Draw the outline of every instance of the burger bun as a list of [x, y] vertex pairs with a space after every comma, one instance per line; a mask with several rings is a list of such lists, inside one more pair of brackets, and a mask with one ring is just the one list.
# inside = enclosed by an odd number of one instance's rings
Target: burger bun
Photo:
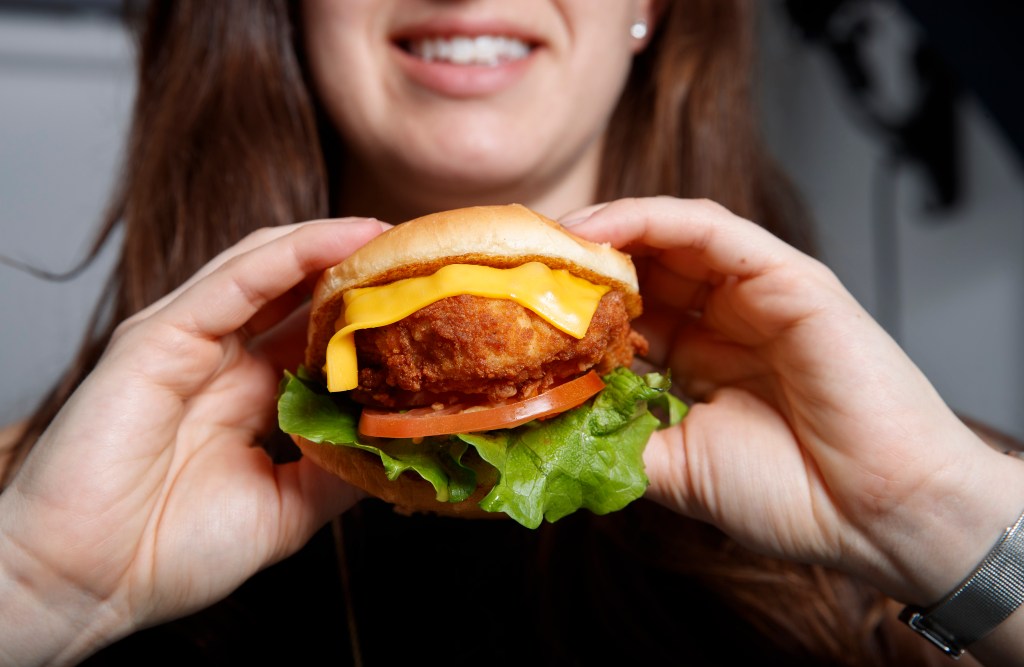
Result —
[[508, 518], [502, 512], [486, 512], [478, 504], [493, 487], [495, 480], [482, 480], [469, 498], [462, 502], [452, 503], [437, 500], [435, 490], [430, 483], [409, 473], [403, 473], [394, 481], [389, 480], [379, 457], [353, 447], [316, 443], [298, 436], [292, 436], [302, 453], [318, 466], [371, 495], [393, 505], [396, 512], [403, 514], [428, 513], [445, 516], [472, 519], [486, 518], [499, 519]]

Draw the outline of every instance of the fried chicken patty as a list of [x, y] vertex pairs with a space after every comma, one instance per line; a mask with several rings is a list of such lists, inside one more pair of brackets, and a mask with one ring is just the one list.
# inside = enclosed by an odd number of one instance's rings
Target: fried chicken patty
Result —
[[602, 298], [584, 338], [577, 339], [553, 327], [530, 310], [512, 301], [465, 295], [444, 298], [395, 323], [382, 327], [357, 331], [355, 336], [359, 366], [359, 386], [351, 396], [361, 403], [390, 408], [457, 402], [467, 399], [494, 402], [528, 398], [592, 368], [601, 373], [630, 364], [635, 354], [647, 354], [647, 341], [632, 329], [621, 295], [611, 291]]

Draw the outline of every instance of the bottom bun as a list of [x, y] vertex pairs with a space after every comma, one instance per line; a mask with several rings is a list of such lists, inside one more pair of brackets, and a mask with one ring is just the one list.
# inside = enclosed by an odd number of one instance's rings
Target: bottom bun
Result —
[[314, 443], [298, 436], [292, 436], [302, 453], [320, 467], [373, 496], [394, 505], [395, 511], [405, 514], [425, 513], [464, 518], [508, 518], [502, 512], [487, 512], [478, 505], [492, 487], [494, 483], [480, 484], [466, 501], [455, 503], [437, 501], [434, 487], [427, 481], [415, 478], [413, 473], [403, 473], [394, 481], [388, 480], [379, 457], [353, 447]]

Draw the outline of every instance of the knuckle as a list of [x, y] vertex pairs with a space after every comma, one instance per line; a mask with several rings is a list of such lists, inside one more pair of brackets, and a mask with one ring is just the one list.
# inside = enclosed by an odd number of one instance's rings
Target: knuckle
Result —
[[716, 201], [705, 197], [692, 200], [693, 204], [703, 216], [707, 216], [710, 220], [725, 215], [733, 216], [732, 212]]
[[248, 233], [244, 238], [240, 245], [247, 248], [253, 248], [262, 246], [270, 242], [275, 239], [280, 235], [280, 231], [276, 228], [272, 227], [260, 227]]
[[140, 312], [127, 318], [116, 325], [113, 330], [109, 341], [109, 345], [113, 345], [118, 343], [129, 335], [140, 323], [144, 319]]

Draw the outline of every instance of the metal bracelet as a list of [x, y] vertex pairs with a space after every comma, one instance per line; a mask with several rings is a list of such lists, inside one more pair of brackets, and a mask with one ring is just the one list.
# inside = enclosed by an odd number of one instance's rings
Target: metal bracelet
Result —
[[1006, 529], [999, 540], [973, 572], [951, 593], [937, 603], [926, 608], [908, 606], [900, 614], [900, 619], [951, 657], [959, 659], [967, 646], [987, 635], [1012, 614], [1024, 601], [1024, 512], [1015, 523]]

